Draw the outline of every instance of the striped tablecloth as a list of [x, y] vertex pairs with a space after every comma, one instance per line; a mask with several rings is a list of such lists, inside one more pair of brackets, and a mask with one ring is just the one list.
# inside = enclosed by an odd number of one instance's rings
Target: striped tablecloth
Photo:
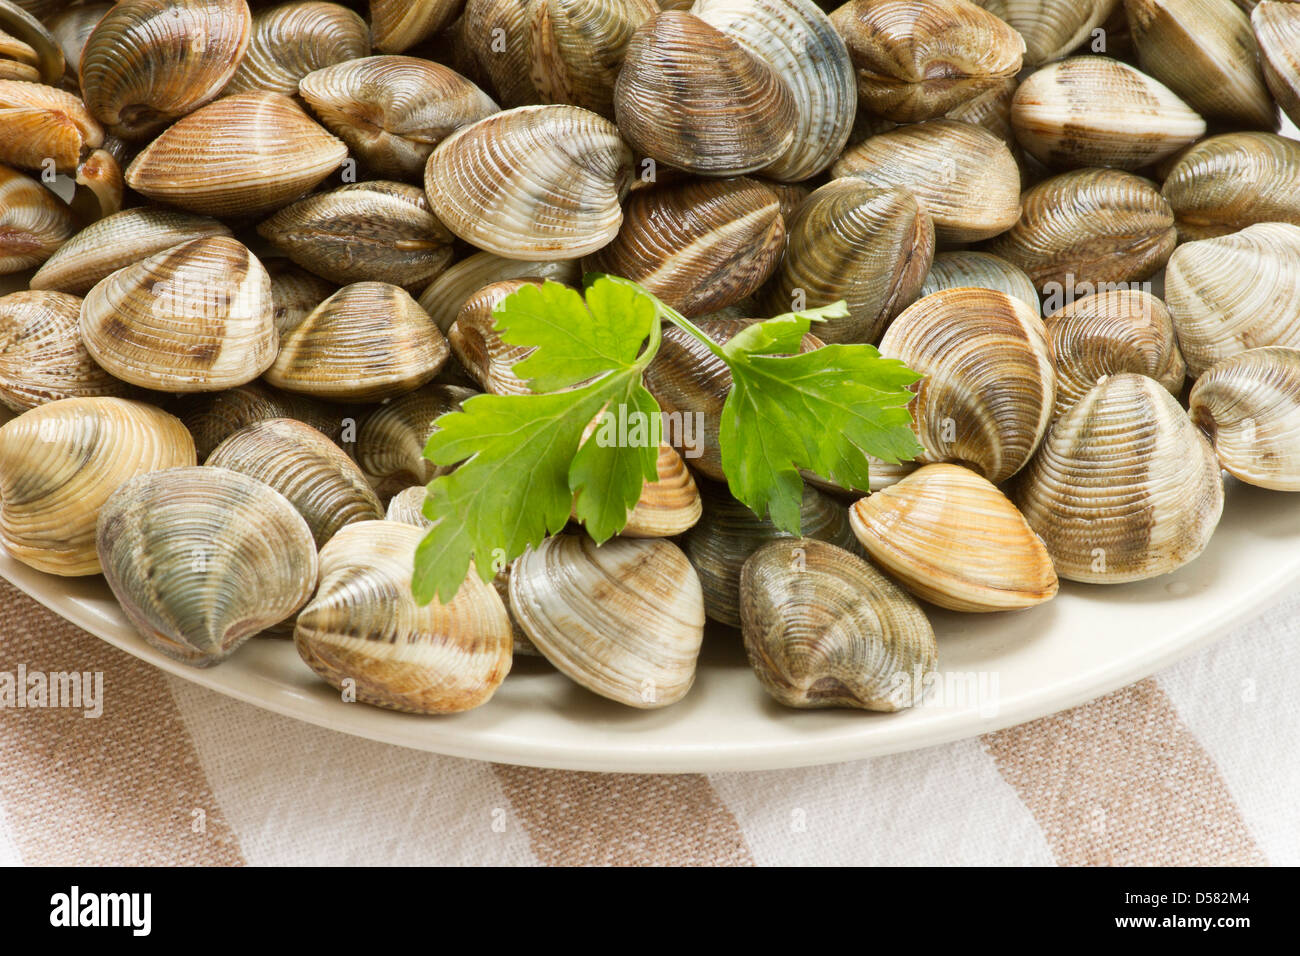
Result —
[[109, 693], [101, 718], [53, 709], [0, 711], [0, 862], [34, 864], [1060, 864], [1300, 864], [1300, 596], [1288, 598], [1202, 652], [1146, 680], [1068, 712], [972, 740], [891, 757], [792, 771], [670, 776], [610, 775], [527, 769], [437, 756], [348, 737], [264, 712], [169, 676], [75, 628], [0, 581], [0, 670], [62, 671], [72, 659], [84, 670], [102, 670]]

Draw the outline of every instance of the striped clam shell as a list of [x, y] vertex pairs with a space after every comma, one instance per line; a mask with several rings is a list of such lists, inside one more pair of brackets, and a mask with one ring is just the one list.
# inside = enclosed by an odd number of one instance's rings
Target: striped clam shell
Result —
[[111, 376], [93, 361], [82, 343], [78, 323], [81, 301], [78, 297], [59, 292], [19, 291], [0, 297], [0, 403], [18, 412], [52, 401], [66, 398], [127, 394], [128, 386]]
[[516, 620], [537, 649], [561, 672], [592, 692], [625, 705], [645, 709], [668, 706], [684, 697], [694, 682], [696, 662], [703, 639], [705, 618], [700, 582], [683, 552], [668, 540], [615, 538], [598, 547], [586, 535], [558, 535], [525, 552], [511, 567], [509, 584], [510, 604]]
[[40, 571], [68, 576], [97, 574], [102, 570], [95, 543], [95, 524], [100, 508], [121, 483], [140, 473], [195, 464], [194, 443], [180, 420], [152, 406], [118, 397], [67, 398], [37, 407], [0, 426], [0, 541], [11, 556]]
[[596, 251], [615, 237], [622, 222], [621, 202], [630, 185], [632, 154], [613, 125], [596, 114], [568, 105], [527, 106], [499, 113], [457, 131], [439, 144], [430, 158], [425, 175], [425, 187], [434, 214], [456, 235], [481, 249], [508, 258], [530, 260], [572, 259]]
[[1023, 38], [1025, 43], [1024, 66], [1033, 66], [1059, 59], [1094, 37], [1096, 29], [1103, 26], [1120, 5], [1120, 0], [972, 0], [978, 5], [1012, 26]]
[[917, 297], [933, 260], [935, 240], [931, 217], [910, 191], [900, 187], [880, 189], [860, 179], [849, 177], [834, 180], [817, 189], [801, 204], [788, 225], [789, 238], [777, 272], [760, 297], [766, 313], [777, 314], [794, 309], [827, 305], [844, 299], [850, 315], [817, 323], [817, 337], [826, 342], [876, 342], [887, 324]]
[[[66, 66], [63, 76], [79, 87], [78, 69], [86, 43], [99, 21], [114, 5], [110, 2], [98, 3], [89, 3], [61, 9], [46, 17], [46, 23], [51, 37], [61, 48]], [[47, 82], [57, 82], [57, 77]], [[0, 24], [0, 31], [5, 28]]]
[[1104, 376], [1125, 372], [1147, 375], [1176, 396], [1180, 395], [1186, 375], [1186, 366], [1176, 337], [1174, 324], [1164, 303], [1150, 293], [1139, 290], [1111, 290], [1079, 298], [1044, 319], [1056, 369], [1056, 402], [1053, 416], [1058, 417], [1079, 400]]
[[466, 373], [487, 393], [501, 395], [524, 395], [532, 392], [527, 382], [514, 374], [514, 366], [534, 352], [535, 347], [506, 344], [497, 330], [494, 309], [507, 297], [527, 285], [542, 285], [543, 280], [532, 278], [520, 278], [493, 283], [481, 289], [469, 298], [448, 333], [448, 339], [453, 353]]
[[141, 475], [121, 485], [101, 508], [96, 536], [98, 553], [108, 583], [126, 615], [149, 644], [178, 660], [201, 668], [221, 662], [255, 634], [286, 619], [309, 599], [317, 579], [317, 552], [305, 521], [282, 495], [258, 480], [222, 468], [182, 467]]
[[981, 127], [1006, 143], [1012, 150], [1014, 155], [1019, 159], [1019, 148], [1011, 122], [1011, 108], [1019, 84], [1015, 77], [1007, 77], [983, 92], [955, 107], [945, 114], [946, 118]]
[[279, 338], [274, 326], [270, 278], [260, 263], [239, 241], [221, 235], [190, 240], [111, 274], [92, 288], [81, 305], [80, 328], [85, 346], [95, 360], [116, 377], [142, 387], [171, 392], [213, 391], [243, 384], [263, 374], [275, 359]]
[[1250, 349], [1266, 346], [1300, 347], [1300, 288], [1295, 276], [1300, 275], [1300, 226], [1283, 223], [1261, 223], [1226, 236], [1184, 243], [1172, 255], [1165, 277], [1165, 296], [1191, 376], [1198, 377], [1217, 363]]
[[268, 259], [265, 264], [271, 279], [274, 323], [281, 336], [296, 326], [337, 289], [336, 285], [283, 259]]
[[59, 173], [74, 174], [84, 155], [104, 144], [104, 131], [77, 96], [60, 89], [35, 83], [0, 79], [0, 162], [27, 169], [42, 170], [51, 160]]
[[518, 278], [533, 277], [552, 280], [574, 286], [581, 279], [581, 270], [577, 260], [529, 261], [508, 259], [489, 252], [477, 252], [451, 265], [420, 294], [419, 303], [430, 315], [441, 330], [447, 333], [464, 306], [475, 292], [495, 282]]
[[289, 418], [304, 422], [334, 441], [339, 440], [341, 430], [348, 420], [333, 406], [276, 389], [258, 379], [243, 385], [219, 392], [191, 394], [183, 397], [170, 407], [192, 435], [200, 463], [205, 461], [215, 448], [229, 436], [253, 423], [272, 419]]
[[355, 12], [338, 3], [308, 1], [284, 3], [254, 13], [250, 43], [236, 72], [223, 91], [223, 95], [261, 90], [292, 96], [298, 94], [299, 82], [308, 74], [334, 64], [363, 57], [370, 53], [370, 33], [365, 21]]
[[48, 260], [76, 231], [75, 219], [66, 204], [34, 180], [4, 165], [0, 165], [0, 276], [30, 269]]
[[938, 655], [934, 634], [926, 615], [907, 593], [858, 556], [816, 539], [768, 542], [746, 561], [740, 580], [743, 641], [749, 662], [765, 691], [783, 705], [796, 708], [850, 707], [872, 711], [894, 712], [915, 704], [914, 683], [936, 669]]
[[628, 517], [627, 524], [620, 533], [623, 537], [640, 538], [672, 537], [684, 533], [698, 521], [702, 513], [702, 500], [697, 487], [684, 459], [669, 445], [661, 443], [656, 464], [658, 480], [644, 483], [638, 502]]
[[1282, 222], [1300, 225], [1300, 143], [1266, 132], [1234, 132], [1208, 138], [1190, 147], [1177, 160], [1165, 178], [1162, 192], [1176, 216], [1180, 241], [1203, 239], [1228, 234], [1255, 223]]
[[1300, 120], [1300, 9], [1289, 2], [1276, 2], [1272, 0], [1263, 0], [1252, 11], [1251, 20], [1255, 37], [1259, 47], [1260, 60], [1267, 86], [1274, 99], [1294, 124]]
[[949, 242], [967, 242], [998, 235], [1014, 225], [1020, 214], [1020, 172], [1005, 142], [985, 129], [950, 119], [935, 119], [883, 132], [848, 148], [832, 168], [832, 177], [856, 176], [880, 188], [901, 186], [911, 190], [930, 212], [938, 240]]
[[369, 6], [372, 40], [374, 47], [384, 53], [399, 53], [433, 36], [445, 27], [456, 17], [461, 5], [455, 0], [370, 0]]
[[1252, 485], [1283, 491], [1300, 491], [1300, 350], [1292, 348], [1267, 347], [1248, 350], [1215, 365], [1198, 379], [1189, 396], [1189, 408], [1193, 421], [1209, 436], [1220, 463], [1230, 474]]
[[0, 70], [0, 77], [50, 84], [58, 83], [64, 75], [66, 61], [59, 44], [38, 17], [54, 11], [31, 11], [18, 4], [7, 2], [0, 5]]
[[966, 287], [975, 287], [999, 291], [1023, 301], [1036, 312], [1040, 312], [1040, 302], [1037, 289], [1023, 270], [1006, 260], [988, 253], [970, 250], [937, 253], [918, 296], [923, 297], [944, 289]]
[[1223, 507], [1223, 482], [1213, 449], [1174, 397], [1153, 379], [1128, 372], [1104, 378], [1054, 424], [1042, 447], [1019, 478], [1012, 497], [1032, 527], [1044, 541], [1060, 578], [1091, 583], [1119, 583], [1145, 579], [1174, 571], [1200, 554], [1218, 523]]
[[1060, 174], [1032, 187], [1024, 194], [1022, 218], [1005, 233], [987, 243], [984, 249], [1021, 267], [1049, 300], [1051, 290], [1146, 280], [1166, 263], [1177, 241], [1172, 210], [1153, 183], [1130, 173], [1108, 169], [1083, 169]]
[[432, 522], [423, 514], [423, 508], [427, 495], [426, 485], [416, 485], [405, 489], [392, 497], [388, 503], [385, 516], [386, 520], [407, 524], [426, 529], [432, 526]]
[[739, 177], [723, 180], [689, 179], [635, 191], [626, 202], [622, 227], [612, 242], [584, 261], [584, 270], [613, 274], [633, 280], [688, 317], [706, 314], [743, 300], [758, 290], [776, 268], [787, 238], [776, 194], [755, 180]]
[[356, 460], [384, 497], [414, 484], [424, 485], [451, 469], [435, 465], [423, 456], [424, 447], [436, 429], [435, 422], [440, 416], [460, 409], [461, 403], [476, 393], [468, 389], [450, 385], [429, 385], [380, 406], [362, 423], [357, 435]]
[[880, 351], [884, 356], [899, 359], [923, 376], [910, 407], [914, 431], [924, 450], [922, 462], [962, 462], [996, 484], [1016, 473], [1028, 461], [1048, 427], [1055, 396], [1055, 377], [1050, 348], [1041, 318], [1023, 302], [1003, 293], [985, 289], [961, 288], [940, 291], [917, 301], [894, 321], [881, 340]]

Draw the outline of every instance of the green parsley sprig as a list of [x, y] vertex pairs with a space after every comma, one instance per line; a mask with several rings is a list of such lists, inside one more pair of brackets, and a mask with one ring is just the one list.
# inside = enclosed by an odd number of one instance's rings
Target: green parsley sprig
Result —
[[[803, 468], [845, 487], [867, 487], [869, 455], [891, 463], [915, 457], [921, 450], [910, 429], [909, 386], [920, 378], [899, 361], [883, 358], [871, 345], [832, 345], [798, 355], [800, 341], [815, 321], [847, 315], [844, 303], [784, 315], [750, 325], [724, 345], [718, 345], [689, 320], [631, 281], [609, 276], [589, 276], [584, 295], [556, 282], [525, 286], [496, 305], [496, 327], [506, 344], [535, 348], [515, 369], [534, 394], [474, 396], [458, 411], [441, 416], [424, 452], [436, 465], [460, 467], [431, 481], [423, 512], [434, 524], [417, 550], [412, 589], [418, 601], [451, 601], [473, 561], [484, 581], [575, 517], [599, 544], [622, 531], [645, 483], [657, 480], [660, 408], [641, 380], [660, 345], [663, 320], [700, 339], [731, 370], [734, 384], [723, 409], [719, 439], [723, 467], [732, 493], [758, 515], [768, 515], [779, 528], [798, 535]], [[641, 442], [597, 441], [592, 426], [604, 413], [651, 423]]]

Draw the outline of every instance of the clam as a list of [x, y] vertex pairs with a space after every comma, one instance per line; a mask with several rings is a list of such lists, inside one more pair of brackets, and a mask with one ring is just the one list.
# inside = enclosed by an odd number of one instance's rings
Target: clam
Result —
[[1045, 318], [1045, 324], [1056, 368], [1056, 402], [1053, 417], [1058, 417], [1079, 400], [1104, 376], [1127, 372], [1142, 374], [1154, 379], [1175, 396], [1180, 395], [1186, 375], [1186, 366], [1176, 337], [1174, 323], [1163, 301], [1142, 290], [1110, 290], [1080, 298]]
[[1031, 188], [1023, 196], [1023, 216], [1005, 233], [987, 243], [986, 250], [1015, 264], [1027, 273], [1047, 299], [1043, 310], [1053, 311], [1060, 306], [1048, 304], [1063, 289], [1085, 288], [1093, 292], [1101, 285], [1146, 280], [1164, 265], [1176, 244], [1173, 212], [1152, 182], [1127, 172], [1107, 169], [1086, 169], [1062, 173]]
[[529, 260], [572, 259], [595, 251], [614, 238], [622, 222], [621, 201], [630, 186], [632, 155], [613, 125], [594, 113], [567, 105], [527, 106], [497, 114], [461, 129], [440, 143], [430, 158], [424, 183], [433, 212], [454, 234], [482, 249], [509, 258]]
[[490, 252], [477, 252], [450, 266], [420, 294], [419, 303], [430, 315], [441, 330], [447, 333], [463, 308], [475, 292], [493, 283], [510, 279], [531, 277], [549, 279], [570, 285], [576, 285], [581, 277], [581, 269], [577, 260], [528, 261], [507, 259]]
[[337, 290], [337, 286], [312, 273], [293, 265], [282, 259], [272, 259], [265, 263], [271, 282], [273, 310], [273, 320], [278, 333], [282, 336], [303, 321], [312, 311]]
[[251, 636], [292, 616], [311, 596], [317, 577], [317, 554], [307, 523], [281, 494], [254, 478], [221, 468], [181, 467], [136, 476], [119, 487], [100, 509], [96, 538], [98, 555], [107, 581], [126, 615], [149, 644], [182, 663], [203, 667], [221, 662]]
[[637, 151], [667, 165], [706, 175], [727, 176], [759, 170], [782, 158], [793, 141], [798, 108], [792, 93], [774, 69], [731, 37], [693, 14], [666, 10], [640, 26], [628, 44], [613, 98], [619, 131]]
[[1106, 377], [1056, 421], [1041, 448], [1019, 479], [1012, 498], [1045, 544], [1060, 578], [1091, 583], [1119, 583], [1149, 578], [1173, 571], [1200, 555], [1219, 520], [1223, 505], [1223, 482], [1212, 447], [1173, 396], [1154, 380], [1131, 372]]
[[84, 156], [103, 144], [104, 131], [76, 96], [63, 90], [35, 83], [0, 79], [0, 162], [27, 169], [44, 170], [52, 163], [54, 170], [67, 174], [75, 173]]
[[671, 537], [684, 533], [698, 521], [702, 513], [701, 497], [685, 461], [670, 445], [660, 444], [656, 465], [658, 480], [644, 484], [640, 497], [620, 535], [635, 538]]
[[425, 284], [443, 270], [453, 257], [451, 244], [455, 239], [431, 213], [421, 188], [397, 182], [379, 181], [350, 184], [329, 192], [311, 195], [282, 209], [258, 227], [259, 234], [301, 266], [336, 283], [376, 280], [407, 287]]
[[845, 301], [850, 315], [817, 324], [817, 336], [825, 342], [876, 342], [889, 321], [916, 299], [933, 259], [935, 239], [930, 215], [909, 190], [900, 187], [880, 188], [853, 176], [832, 181], [812, 192], [789, 222], [789, 240], [777, 271], [760, 299], [768, 315]]
[[445, 338], [418, 304], [402, 288], [381, 282], [359, 282], [342, 287], [284, 336], [278, 355], [266, 373], [267, 382], [284, 389], [334, 401], [375, 401], [409, 392], [433, 378], [444, 365], [450, 352]]
[[0, 5], [0, 78], [54, 84], [59, 82], [65, 71], [65, 59], [59, 44], [34, 13], [21, 5], [4, 0]]
[[0, 541], [11, 556], [40, 571], [68, 576], [97, 574], [102, 570], [95, 546], [95, 520], [102, 505], [123, 482], [140, 473], [195, 464], [194, 443], [180, 420], [150, 405], [114, 397], [66, 398], [31, 409], [0, 427]]
[[1055, 396], [1055, 375], [1047, 336], [1038, 314], [1018, 298], [987, 289], [961, 288], [940, 291], [915, 302], [890, 325], [879, 345], [882, 355], [899, 359], [923, 376], [910, 407], [914, 431], [925, 451], [920, 460], [928, 462], [952, 461], [965, 464], [996, 484], [1016, 473], [1029, 459], [1048, 427]]
[[813, 191], [809, 186], [797, 183], [789, 183], [763, 178], [754, 180], [760, 182], [777, 196], [779, 208], [782, 218], [787, 224], [799, 207]]
[[1267, 89], [1249, 16], [1229, 0], [1125, 0], [1124, 6], [1142, 69], [1168, 86], [1206, 119], [1220, 121], [1231, 126], [1267, 129], [1277, 129], [1277, 110]]
[[308, 424], [334, 441], [340, 440], [341, 432], [347, 421], [335, 407], [276, 389], [259, 380], [227, 390], [213, 393], [197, 393], [183, 397], [172, 409], [193, 436], [199, 462], [204, 461], [221, 442], [234, 433], [254, 423], [272, 419], [291, 418]]
[[783, 154], [761, 171], [764, 176], [791, 182], [804, 180], [826, 169], [842, 151], [852, 127], [857, 103], [854, 74], [848, 50], [827, 15], [811, 0], [697, 0], [690, 11], [728, 36], [771, 67], [788, 88], [795, 102], [794, 136]]
[[740, 177], [722, 180], [687, 179], [633, 192], [626, 203], [622, 227], [613, 241], [583, 263], [586, 269], [630, 278], [688, 317], [710, 313], [754, 294], [773, 272], [786, 242], [786, 230], [775, 193], [754, 180]]
[[1294, 124], [1300, 120], [1300, 9], [1287, 2], [1264, 0], [1256, 6], [1251, 14], [1253, 29], [1259, 48], [1260, 61], [1267, 86], [1274, 99]]
[[472, 82], [444, 65], [408, 56], [384, 55], [351, 60], [318, 70], [303, 78], [298, 90], [326, 126], [348, 144], [360, 161], [380, 176], [401, 179], [418, 179], [433, 148], [453, 131], [498, 112], [497, 104]]
[[515, 375], [513, 366], [535, 351], [534, 347], [510, 345], [503, 341], [496, 327], [495, 308], [507, 297], [526, 285], [542, 285], [542, 279], [524, 278], [491, 283], [470, 297], [448, 333], [449, 344], [461, 366], [485, 392], [499, 395], [528, 394], [532, 391], [527, 382]]
[[385, 515], [383, 507], [361, 471], [348, 455], [325, 435], [305, 423], [287, 418], [260, 421], [246, 426], [222, 441], [206, 460], [205, 465], [229, 469], [249, 476], [275, 489], [304, 517], [318, 550], [343, 527], [358, 521], [382, 519]]
[[1034, 284], [1022, 269], [1006, 260], [988, 253], [970, 250], [966, 251], [943, 252], [936, 254], [918, 296], [923, 297], [944, 289], [974, 287], [999, 291], [1023, 301], [1037, 313], [1040, 309], [1040, 301]]
[[81, 341], [78, 325], [81, 299], [59, 292], [19, 291], [0, 297], [0, 403], [18, 412], [58, 399], [104, 395], [124, 395], [128, 387], [107, 373], [92, 360]]
[[920, 467], [915, 461], [886, 462], [867, 454], [869, 469], [869, 479], [866, 488], [847, 488], [826, 480], [812, 472], [800, 471], [801, 476], [806, 483], [837, 496], [855, 496], [873, 493], [895, 484]]
[[276, 93], [256, 92], [226, 96], [176, 122], [135, 157], [126, 171], [127, 185], [151, 199], [205, 215], [240, 217], [256, 216], [276, 210], [311, 190], [344, 161], [348, 148], [310, 119], [293, 100]]
[[1271, 133], [1239, 132], [1210, 137], [1192, 146], [1179, 157], [1165, 178], [1162, 192], [1176, 216], [1180, 240], [1196, 240], [1229, 234], [1254, 223], [1285, 222], [1300, 225], [1300, 143]]
[[[112, 7], [112, 2], [100, 3], [89, 3], [62, 8], [45, 19], [51, 37], [60, 47], [66, 65], [63, 76], [70, 81], [70, 88], [79, 88], [79, 67], [86, 43], [97, 24]], [[57, 77], [47, 82], [57, 82]]]
[[423, 513], [423, 508], [427, 495], [426, 485], [416, 485], [405, 489], [391, 497], [386, 510], [386, 520], [408, 524], [425, 529], [431, 527], [432, 523]]
[[893, 712], [915, 704], [920, 683], [937, 665], [937, 648], [932, 628], [920, 607], [904, 591], [859, 557], [820, 540], [802, 539], [766, 543], [745, 562], [740, 584], [743, 639], [749, 662], [764, 689], [781, 704], [797, 708], [849, 707], [873, 711]]
[[1018, 142], [1039, 161], [1051, 167], [1109, 166], [1132, 170], [1151, 165], [1198, 140], [1206, 131], [1205, 121], [1164, 85], [1121, 61], [1101, 56], [1076, 56], [1045, 66], [1028, 77], [1017, 89], [1010, 116]]
[[1283, 223], [1261, 223], [1227, 236], [1184, 243], [1171, 256], [1165, 279], [1165, 295], [1189, 373], [1196, 378], [1215, 365], [1242, 352], [1264, 346], [1300, 347], [1300, 292], [1294, 278], [1300, 274], [1300, 226]]
[[275, 358], [279, 338], [273, 323], [270, 278], [257, 259], [239, 242], [223, 235], [190, 240], [111, 274], [91, 288], [82, 305], [80, 323], [82, 339], [92, 358], [116, 377], [142, 387], [171, 392], [213, 391], [247, 383], [267, 370]]
[[1004, 80], [1020, 72], [1026, 42], [1008, 24], [966, 0], [850, 0], [831, 14], [831, 22], [845, 40], [855, 69], [860, 107], [874, 114], [903, 124], [938, 117], [978, 95], [1001, 86]]
[[[744, 563], [759, 547], [773, 540], [793, 538], [766, 518], [759, 518], [747, 506], [733, 498], [725, 486], [707, 482], [699, 488], [703, 499], [703, 516], [686, 534], [683, 546], [698, 575], [703, 590], [706, 613], [713, 620], [735, 627], [740, 625], [740, 578]], [[858, 550], [844, 506], [814, 488], [805, 486], [800, 507], [800, 527], [804, 537], [815, 538], [847, 549]]]
[[108, 216], [86, 227], [60, 246], [31, 279], [29, 288], [60, 291], [82, 296], [110, 274], [170, 248], [199, 238], [232, 235], [228, 227], [214, 219], [158, 207], [147, 206], [127, 210]]
[[1189, 408], [1193, 421], [1209, 436], [1220, 463], [1230, 474], [1250, 484], [1281, 491], [1300, 491], [1300, 350], [1278, 347], [1250, 349], [1215, 365], [1198, 379], [1189, 397]]
[[1120, 0], [973, 0], [980, 6], [1007, 23], [1020, 33], [1025, 43], [1024, 65], [1033, 66], [1059, 59], [1095, 37], [1097, 32], [1120, 6]]
[[955, 107], [945, 114], [945, 118], [977, 126], [991, 133], [1010, 147], [1015, 157], [1019, 158], [1019, 146], [1016, 140], [1011, 121], [1012, 105], [1019, 83], [1015, 77], [1002, 78], [1000, 83]]
[[0, 165], [0, 275], [6, 275], [35, 267], [46, 261], [76, 231], [74, 218], [69, 208], [54, 195], [34, 180], [6, 166]]
[[116, 135], [128, 140], [145, 139], [219, 95], [236, 70], [250, 40], [252, 20], [246, 0], [121, 0], [100, 20], [86, 42], [80, 63], [81, 86], [88, 110]]
[[584, 535], [559, 535], [526, 552], [512, 565], [509, 584], [510, 602], [516, 621], [541, 653], [561, 672], [592, 692], [628, 706], [646, 709], [668, 706], [684, 697], [694, 681], [696, 661], [703, 639], [705, 616], [700, 582], [685, 555], [674, 544], [659, 538], [640, 539], [616, 538], [599, 547]]
[[76, 186], [71, 204], [75, 213], [85, 222], [92, 223], [120, 211], [124, 201], [126, 187], [124, 173], [114, 153], [106, 149], [94, 149], [77, 167], [75, 173]]
[[299, 82], [310, 73], [335, 64], [367, 56], [370, 51], [370, 33], [365, 21], [355, 12], [335, 2], [288, 2], [253, 14], [251, 40], [237, 70], [223, 91], [223, 95], [261, 90], [292, 96], [298, 94]]
[[846, 150], [832, 168], [832, 177], [856, 176], [880, 188], [901, 186], [911, 190], [931, 214], [938, 241], [967, 242], [998, 235], [1015, 224], [1020, 214], [1020, 174], [1014, 158], [1003, 141], [981, 127], [947, 119], [935, 119], [875, 135]]
[[928, 464], [890, 487], [858, 501], [850, 510], [850, 520], [855, 534], [872, 560], [918, 597], [942, 607], [964, 612], [991, 612], [1027, 608], [1050, 600], [1058, 591], [1057, 576], [1045, 546], [1010, 500], [993, 483], [959, 464]]
[[401, 52], [435, 35], [454, 19], [461, 6], [456, 0], [369, 0], [372, 41], [376, 49], [386, 53]]
[[461, 403], [475, 394], [471, 390], [449, 385], [430, 385], [380, 406], [365, 420], [358, 432], [356, 454], [358, 463], [383, 494], [390, 494], [414, 484], [424, 485], [451, 469], [435, 465], [423, 456], [425, 445], [436, 430], [435, 421], [443, 415], [460, 409]]

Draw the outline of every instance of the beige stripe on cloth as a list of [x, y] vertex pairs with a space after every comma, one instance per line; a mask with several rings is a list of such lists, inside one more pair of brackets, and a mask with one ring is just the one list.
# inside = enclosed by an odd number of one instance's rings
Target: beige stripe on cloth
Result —
[[643, 775], [583, 773], [498, 765], [494, 766], [515, 814], [531, 839], [533, 851], [544, 865], [753, 865], [753, 858], [734, 817], [719, 799], [706, 777], [699, 775]]
[[0, 636], [0, 670], [16, 672], [20, 663], [32, 672], [102, 671], [104, 711], [97, 719], [71, 709], [0, 710], [0, 800], [11, 839], [24, 863], [32, 865], [141, 865], [242, 864], [240, 846], [213, 795], [161, 671], [127, 655], [57, 617], [6, 583], [0, 580], [0, 604], [5, 610], [6, 625]]
[[1003, 776], [1015, 788], [1044, 831], [1060, 865], [1260, 865], [1265, 862], [1215, 764], [1183, 722], [1156, 680], [1149, 678], [1107, 696], [1053, 716], [982, 737]]

